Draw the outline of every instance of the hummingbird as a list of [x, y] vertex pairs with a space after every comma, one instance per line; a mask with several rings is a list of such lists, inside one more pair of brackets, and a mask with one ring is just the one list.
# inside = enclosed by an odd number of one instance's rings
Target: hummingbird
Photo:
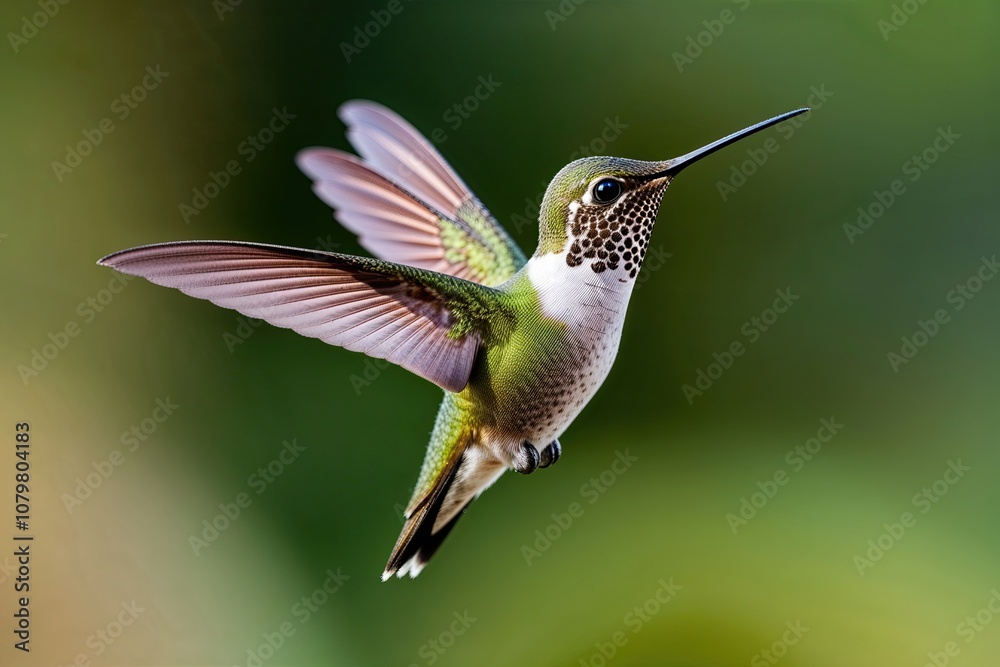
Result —
[[295, 157], [299, 167], [312, 181], [312, 189], [375, 258], [273, 245], [231, 241], [180, 241], [141, 246], [109, 254], [97, 263], [335, 345], [392, 362], [441, 387], [444, 395], [402, 527], [381, 579], [418, 575], [474, 500], [509, 469], [525, 475], [558, 462], [563, 450], [559, 439], [602, 384], [615, 361], [629, 300], [645, 255], [664, 192], [681, 170], [729, 144], [809, 110], [805, 107], [770, 118], [670, 160], [648, 161], [610, 157], [583, 157], [561, 168], [548, 186], [540, 205], [538, 247], [529, 259], [430, 142], [400, 116], [380, 104], [355, 99], [338, 110], [357, 155], [330, 148], [306, 148]]

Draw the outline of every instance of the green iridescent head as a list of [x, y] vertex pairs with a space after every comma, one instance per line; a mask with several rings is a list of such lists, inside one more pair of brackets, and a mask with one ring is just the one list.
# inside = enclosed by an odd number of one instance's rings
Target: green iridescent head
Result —
[[541, 205], [538, 255], [565, 253], [569, 267], [588, 267], [596, 273], [620, 268], [634, 278], [641, 264], [664, 192], [675, 176], [683, 169], [698, 160], [736, 141], [808, 110], [798, 109], [748, 127], [680, 157], [664, 161], [642, 161], [611, 157], [589, 157], [574, 161], [559, 171], [548, 186]]

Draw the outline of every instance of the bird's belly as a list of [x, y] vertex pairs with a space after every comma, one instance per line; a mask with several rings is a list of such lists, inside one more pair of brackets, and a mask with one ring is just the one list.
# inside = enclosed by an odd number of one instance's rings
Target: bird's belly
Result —
[[610, 271], [598, 274], [584, 268], [572, 268], [564, 253], [532, 257], [525, 272], [541, 312], [523, 318], [502, 350], [493, 349], [476, 403], [487, 410], [481, 423], [490, 425], [501, 439], [515, 447], [526, 441], [540, 449], [561, 435], [594, 395], [608, 375], [616, 357], [633, 282], [623, 275]]
[[540, 391], [538, 413], [543, 417], [536, 420], [527, 434], [529, 441], [543, 446], [559, 437], [588, 403], [603, 383], [612, 368], [617, 352], [620, 336], [620, 331], [618, 336], [606, 338], [597, 344], [597, 349], [578, 363], [574, 363], [561, 369], [563, 379]]
[[622, 318], [607, 318], [602, 320], [590, 320], [579, 326], [569, 328], [564, 339], [555, 351], [548, 351], [516, 382], [510, 384], [500, 400], [498, 415], [504, 428], [520, 440], [534, 443], [539, 449], [560, 436], [590, 400], [607, 377], [616, 357], [622, 330]]

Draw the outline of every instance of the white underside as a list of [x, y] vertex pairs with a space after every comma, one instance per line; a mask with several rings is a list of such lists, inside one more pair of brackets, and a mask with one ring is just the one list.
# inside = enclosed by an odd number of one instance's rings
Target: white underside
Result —
[[623, 268], [596, 273], [586, 265], [571, 267], [566, 264], [566, 254], [549, 254], [538, 257], [531, 257], [526, 267], [528, 277], [538, 293], [543, 313], [567, 325], [569, 338], [568, 344], [576, 353], [577, 367], [587, 379], [574, 385], [561, 418], [551, 423], [538, 425], [538, 433], [532, 434], [534, 442], [547, 443], [559, 437], [597, 391], [609, 373], [616, 357], [628, 303], [635, 282]]
[[585, 265], [574, 267], [567, 266], [565, 251], [559, 254], [551, 253], [530, 258], [525, 267], [528, 276], [539, 295], [544, 314], [568, 323], [586, 316], [595, 308], [602, 309], [612, 307], [618, 314], [618, 325], [624, 320], [625, 311], [634, 283], [623, 268], [596, 273]]

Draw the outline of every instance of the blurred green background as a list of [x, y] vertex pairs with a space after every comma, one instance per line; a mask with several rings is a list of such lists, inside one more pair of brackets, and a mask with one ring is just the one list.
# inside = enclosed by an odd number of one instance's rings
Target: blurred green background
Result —
[[[3, 216], [0, 239], [4, 429], [28, 418], [35, 432], [36, 647], [28, 657], [3, 645], [3, 664], [70, 664], [81, 655], [94, 664], [331, 665], [995, 665], [1000, 651], [1000, 621], [987, 606], [1000, 586], [997, 336], [1000, 281], [976, 283], [1000, 248], [995, 199], [1000, 8], [986, 0], [657, 2], [418, 2], [386, 3], [71, 2], [43, 21], [39, 3], [21, 0], [3, 4]], [[415, 581], [378, 581], [418, 469], [441, 392], [407, 372], [267, 326], [242, 330], [236, 314], [135, 279], [115, 294], [96, 258], [131, 245], [181, 239], [237, 239], [363, 253], [292, 164], [295, 151], [312, 144], [349, 148], [335, 109], [349, 98], [370, 98], [393, 108], [427, 134], [442, 129], [441, 152], [529, 253], [538, 229], [521, 221], [554, 173], [586, 146], [617, 156], [664, 160], [781, 111], [816, 103], [814, 113], [727, 149], [683, 173], [665, 196], [646, 277], [635, 294], [616, 366], [596, 398], [564, 436], [560, 465], [529, 477], [507, 475], [475, 504], [426, 571]], [[232, 159], [242, 170], [187, 223], [179, 209]], [[196, 551], [190, 540], [243, 492], [253, 500], [212, 542]], [[251, 161], [239, 145], [267, 125], [276, 108], [295, 116]], [[948, 318], [905, 365], [889, 361], [940, 308]], [[263, 489], [250, 478], [294, 440], [306, 449]], [[22, 369], [71, 322], [80, 328], [36, 376]], [[823, 418], [843, 426], [808, 462], [793, 451], [816, 435]], [[132, 599], [145, 610], [111, 643], [97, 637]], [[755, 326], [780, 288], [799, 297], [765, 332]], [[149, 67], [166, 73], [125, 116], [120, 97], [142, 83]], [[68, 173], [55, 166], [87, 133], [102, 141]], [[337, 572], [350, 579], [306, 616], [302, 602]], [[476, 92], [480, 76], [501, 84], [462, 117], [452, 107]], [[709, 367], [736, 340], [747, 350], [726, 369]], [[885, 210], [860, 235], [844, 228], [881, 205]], [[717, 377], [702, 395], [685, 397], [701, 370]], [[606, 472], [625, 451], [637, 461], [622, 474]], [[179, 406], [159, 424], [156, 399]], [[576, 501], [584, 510], [568, 527], [562, 514]], [[5, 583], [0, 601], [6, 619], [14, 596]], [[122, 434], [147, 428], [134, 451]], [[123, 462], [102, 476], [115, 449]], [[92, 134], [107, 117], [114, 131]]]

